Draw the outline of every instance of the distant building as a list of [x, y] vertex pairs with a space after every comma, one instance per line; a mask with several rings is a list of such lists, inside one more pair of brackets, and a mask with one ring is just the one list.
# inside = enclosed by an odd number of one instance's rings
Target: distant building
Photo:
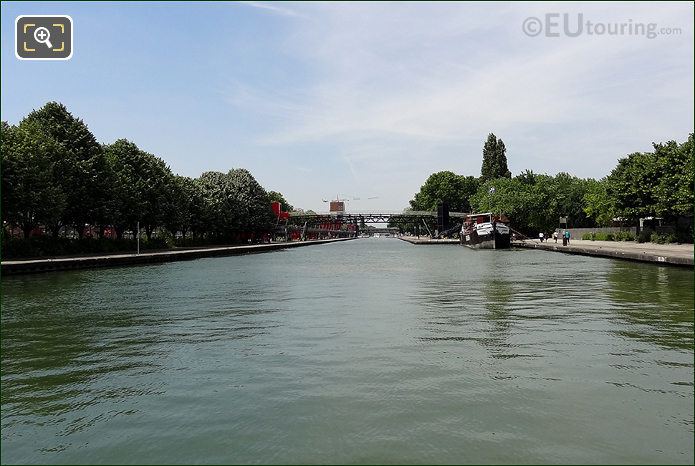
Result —
[[331, 214], [336, 214], [341, 215], [345, 213], [345, 205], [344, 201], [331, 201], [330, 204], [330, 208], [329, 210]]

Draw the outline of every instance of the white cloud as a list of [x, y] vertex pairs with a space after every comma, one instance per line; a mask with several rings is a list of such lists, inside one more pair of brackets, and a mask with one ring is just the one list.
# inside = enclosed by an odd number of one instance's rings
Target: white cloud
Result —
[[273, 2], [273, 4], [263, 3], [265, 2], [247, 1], [240, 1], [236, 3], [248, 6], [254, 8], [265, 10], [272, 13], [281, 15], [285, 16], [300, 17], [304, 16], [294, 10], [289, 8], [285, 7], [278, 6], [278, 2]]
[[[635, 150], [647, 150], [652, 140], [684, 139], [692, 129], [693, 35], [692, 4], [538, 4], [380, 3], [354, 4], [302, 4], [301, 11], [311, 10], [311, 21], [304, 22], [289, 35], [282, 49], [305, 67], [312, 79], [300, 88], [284, 88], [282, 92], [260, 89], [249, 83], [234, 90], [230, 102], [250, 112], [258, 112], [275, 118], [258, 143], [289, 146], [310, 143], [333, 146], [332, 156], [347, 163], [354, 178], [369, 179], [387, 189], [395, 184], [392, 173], [397, 172], [411, 184], [421, 182], [432, 170], [445, 168], [477, 175], [483, 138], [492, 130], [507, 142], [510, 168], [517, 172], [526, 168], [549, 172], [567, 171], [582, 176], [604, 176], [615, 164], [616, 158]], [[527, 37], [520, 28], [525, 18], [554, 12], [581, 13], [593, 22], [654, 22], [662, 26], [682, 28], [682, 34], [651, 39], [633, 36]], [[418, 184], [400, 197], [410, 196]]]

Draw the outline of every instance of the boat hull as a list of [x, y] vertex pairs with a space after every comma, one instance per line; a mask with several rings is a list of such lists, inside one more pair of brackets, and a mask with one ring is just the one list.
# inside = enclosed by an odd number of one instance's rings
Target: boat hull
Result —
[[467, 233], [461, 235], [461, 243], [462, 245], [477, 249], [506, 249], [510, 248], [510, 236], [508, 233], [504, 234], [496, 230], [493, 231], [485, 235], [479, 235], [477, 231], [474, 231]]

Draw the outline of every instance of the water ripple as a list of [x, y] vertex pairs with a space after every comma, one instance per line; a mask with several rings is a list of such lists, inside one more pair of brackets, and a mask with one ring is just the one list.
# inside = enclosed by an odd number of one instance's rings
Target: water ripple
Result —
[[2, 462], [13, 463], [166, 463], [447, 463], [616, 462], [693, 464], [693, 271], [534, 251], [474, 251], [455, 246], [420, 248], [397, 241], [378, 239], [299, 249], [269, 254], [208, 259], [140, 267], [2, 278]]

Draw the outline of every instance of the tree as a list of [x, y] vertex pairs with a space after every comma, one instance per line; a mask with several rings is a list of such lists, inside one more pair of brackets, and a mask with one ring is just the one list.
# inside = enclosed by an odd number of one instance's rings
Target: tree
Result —
[[590, 184], [589, 180], [581, 179], [570, 174], [561, 172], [554, 177], [548, 177], [547, 192], [547, 198], [539, 200], [540, 209], [548, 213], [548, 227], [545, 231], [558, 226], [559, 217], [568, 216], [568, 224], [572, 227], [582, 227], [595, 226], [595, 222], [588, 217], [584, 209], [585, 205], [585, 196]]
[[589, 182], [562, 172], [554, 177], [543, 174], [534, 174], [528, 171], [512, 179], [500, 178], [484, 183], [470, 200], [475, 210], [506, 214], [514, 228], [532, 235], [540, 231], [548, 232], [557, 227], [560, 216], [568, 216], [573, 227], [590, 226], [593, 220], [588, 219], [584, 210], [584, 198]]
[[0, 141], [0, 148], [2, 172], [2, 210], [3, 220], [9, 224], [21, 226], [26, 239], [34, 227], [53, 223], [62, 216], [66, 203], [66, 198], [58, 182], [60, 174], [56, 172], [54, 158], [64, 153], [64, 149], [51, 138], [45, 135], [37, 125], [27, 124], [17, 127], [2, 122]]
[[209, 232], [218, 238], [228, 236], [240, 227], [241, 207], [237, 201], [237, 197], [227, 174], [211, 171], [202, 174], [197, 181], [200, 187], [203, 196], [204, 202], [207, 208], [204, 214], [205, 223]]
[[631, 154], [627, 157], [619, 160], [618, 164], [608, 177], [608, 194], [615, 200], [616, 212], [618, 216], [634, 220], [639, 218], [657, 215], [657, 202], [655, 190], [661, 176], [660, 168], [655, 157], [650, 153], [638, 153]]
[[448, 203], [450, 209], [454, 211], [469, 212], [471, 208], [469, 198], [477, 191], [479, 183], [475, 177], [457, 175], [450, 171], [442, 171], [430, 175], [418, 192], [410, 202], [412, 210], [432, 211], [436, 211], [438, 203], [443, 202]]
[[207, 221], [208, 229], [215, 237], [231, 239], [236, 234], [241, 232], [256, 233], [270, 230], [274, 224], [274, 215], [271, 208], [270, 200], [267, 193], [247, 170], [241, 169], [234, 169], [226, 173], [216, 172], [205, 172], [197, 181], [199, 185], [204, 203], [206, 207], [203, 215]]
[[65, 224], [74, 224], [81, 237], [85, 223], [92, 224], [102, 222], [107, 214], [108, 198], [107, 186], [111, 185], [108, 168], [101, 146], [82, 120], [73, 116], [63, 104], [50, 102], [40, 109], [32, 112], [20, 122], [19, 127], [33, 126], [57, 142], [62, 150], [53, 152], [55, 168], [60, 175], [59, 181], [60, 187], [66, 197], [66, 205], [60, 220], [53, 227], [56, 237], [60, 227]]
[[241, 208], [242, 213], [239, 224], [241, 231], [257, 233], [270, 230], [274, 224], [274, 215], [272, 211], [271, 204], [268, 194], [265, 190], [255, 179], [248, 170], [242, 169], [235, 169], [229, 171], [227, 175], [229, 179], [233, 194], [237, 203]]
[[608, 192], [608, 180], [605, 178], [599, 181], [593, 180], [588, 180], [587, 185], [587, 191], [584, 196], [584, 211], [588, 217], [592, 218], [599, 226], [609, 226], [615, 217], [615, 199], [610, 196]]
[[171, 212], [170, 204], [174, 182], [173, 174], [164, 161], [146, 152], [142, 151], [133, 143], [125, 139], [120, 139], [105, 148], [106, 157], [113, 173], [115, 183], [112, 187], [112, 195], [115, 201], [112, 213], [112, 219], [119, 238], [125, 228], [135, 229], [137, 222], [144, 226], [148, 240], [156, 228], [165, 224], [165, 215]]
[[283, 211], [289, 212], [293, 212], [295, 208], [287, 201], [281, 193], [274, 191], [269, 191], [268, 194], [269, 200], [272, 202], [280, 202], [282, 207]]
[[490, 180], [500, 178], [511, 178], [511, 173], [508, 168], [506, 154], [506, 147], [501, 139], [498, 139], [492, 132], [488, 136], [483, 148], [483, 159], [480, 178], [483, 183]]
[[177, 175], [173, 175], [171, 181], [169, 197], [166, 199], [165, 210], [163, 217], [164, 225], [171, 234], [175, 236], [180, 231], [184, 239], [190, 228], [191, 222], [191, 205], [193, 201], [193, 193], [186, 189], [193, 183], [190, 178]]
[[483, 183], [471, 200], [473, 210], [479, 212], [490, 212], [507, 215], [510, 219], [511, 225], [516, 229], [527, 232], [538, 227], [537, 217], [533, 214], [536, 209], [536, 199], [533, 192], [533, 187], [525, 184], [517, 179], [501, 178]]
[[665, 217], [692, 216], [693, 212], [695, 179], [695, 169], [693, 161], [693, 135], [691, 132], [687, 141], [681, 144], [672, 141], [662, 144], [654, 144], [654, 155], [660, 176], [654, 192], [656, 203], [655, 210], [658, 215]]
[[616, 212], [620, 216], [634, 220], [651, 216], [658, 216], [666, 218], [675, 218], [679, 216], [691, 216], [694, 197], [693, 192], [695, 183], [693, 161], [693, 134], [691, 133], [687, 141], [681, 144], [674, 141], [654, 145], [654, 152], [646, 153], [633, 153], [619, 160], [617, 165], [607, 179], [607, 194], [614, 199]]
[[531, 170], [527, 169], [526, 170], [515, 177], [517, 179], [523, 183], [525, 184], [532, 185], [536, 184], [538, 175]]

